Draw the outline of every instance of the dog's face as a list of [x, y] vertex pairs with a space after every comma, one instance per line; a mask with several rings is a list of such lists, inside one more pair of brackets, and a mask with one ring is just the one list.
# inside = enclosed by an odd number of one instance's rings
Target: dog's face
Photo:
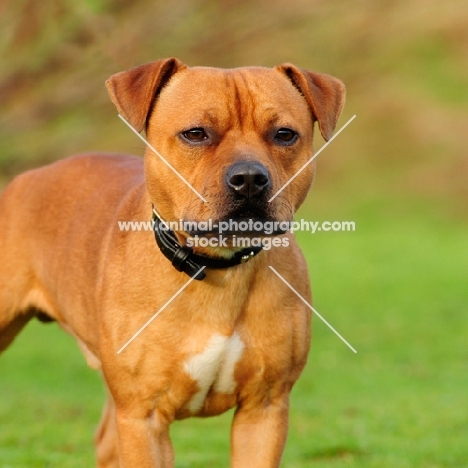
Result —
[[[317, 120], [325, 140], [330, 138], [344, 103], [344, 87], [340, 81], [330, 76], [301, 70], [287, 63], [273, 69], [248, 67], [228, 70], [196, 67], [190, 69], [174, 58], [143, 65], [111, 77], [107, 83], [110, 94], [119, 111], [138, 132], [145, 127], [148, 141], [169, 162], [173, 170], [150, 149], [146, 151], [145, 165], [147, 188], [151, 199], [164, 220], [204, 221], [211, 219], [216, 223], [223, 220], [290, 221], [294, 213], [304, 200], [313, 180], [315, 164], [310, 164], [275, 198], [276, 193], [301, 169], [312, 156], [313, 123]], [[204, 197], [205, 202], [183, 182], [174, 169]]]

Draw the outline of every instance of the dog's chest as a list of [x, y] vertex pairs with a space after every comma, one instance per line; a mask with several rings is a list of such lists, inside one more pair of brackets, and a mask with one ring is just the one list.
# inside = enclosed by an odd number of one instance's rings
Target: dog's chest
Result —
[[203, 408], [207, 396], [210, 391], [219, 394], [232, 394], [236, 388], [235, 372], [236, 366], [244, 353], [245, 345], [238, 333], [236, 332], [231, 336], [225, 336], [218, 334], [212, 335], [202, 352], [193, 355], [187, 358], [184, 364], [184, 370], [195, 383], [196, 381], [198, 390], [191, 398], [188, 403], [187, 407], [191, 414], [195, 414]]

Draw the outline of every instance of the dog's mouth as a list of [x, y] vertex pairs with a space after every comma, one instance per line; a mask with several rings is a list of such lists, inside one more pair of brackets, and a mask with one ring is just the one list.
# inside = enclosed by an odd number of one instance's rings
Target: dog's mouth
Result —
[[279, 213], [276, 206], [272, 206], [259, 200], [254, 200], [247, 203], [232, 203], [220, 205], [215, 209], [211, 209], [211, 217], [201, 219], [197, 217], [194, 219], [189, 216], [184, 218], [182, 231], [189, 237], [202, 237], [211, 238], [220, 236], [224, 238], [231, 239], [235, 237], [258, 238], [274, 237], [286, 234], [291, 229], [293, 220], [292, 214], [292, 210], [283, 209]]

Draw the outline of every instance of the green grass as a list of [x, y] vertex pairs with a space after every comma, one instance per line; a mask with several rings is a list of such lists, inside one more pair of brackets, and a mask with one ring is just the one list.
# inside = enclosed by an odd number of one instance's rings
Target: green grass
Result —
[[[405, 468], [468, 467], [468, 415], [466, 411], [468, 380], [468, 310], [466, 224], [424, 216], [380, 217], [368, 209], [355, 212], [357, 230], [353, 233], [301, 233], [299, 237], [309, 263], [316, 308], [359, 352], [355, 355], [316, 317], [313, 324], [313, 341], [308, 366], [292, 394], [290, 434], [282, 466], [293, 468], [320, 467]], [[92, 434], [99, 418], [103, 392], [98, 376], [86, 367], [73, 341], [54, 326], [32, 323], [20, 336], [15, 344], [0, 359], [0, 468], [53, 467], [67, 468], [93, 466]], [[172, 429], [178, 468], [227, 467], [228, 463], [230, 413], [217, 418], [176, 422]]]

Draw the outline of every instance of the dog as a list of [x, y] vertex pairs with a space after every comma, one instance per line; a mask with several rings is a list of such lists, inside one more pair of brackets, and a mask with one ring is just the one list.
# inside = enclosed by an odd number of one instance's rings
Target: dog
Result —
[[[306, 363], [310, 340], [310, 311], [297, 295], [312, 301], [306, 263], [293, 235], [285, 227], [306, 197], [314, 177], [314, 164], [305, 165], [312, 155], [312, 140], [315, 121], [325, 141], [331, 138], [344, 104], [345, 88], [341, 81], [329, 75], [304, 70], [288, 63], [271, 68], [251, 67], [228, 69], [189, 67], [173, 57], [145, 64], [109, 77], [105, 85], [121, 117], [138, 133], [145, 129], [148, 145], [144, 158], [118, 154], [82, 154], [18, 175], [0, 196], [0, 351], [6, 349], [29, 320], [54, 321], [75, 338], [91, 367], [101, 370], [109, 395], [96, 436], [98, 468], [173, 468], [174, 457], [168, 426], [176, 419], [217, 415], [235, 407], [231, 436], [231, 466], [235, 468], [273, 468], [279, 466], [287, 436], [289, 394]], [[121, 222], [152, 220], [153, 230], [124, 230]], [[237, 246], [235, 226], [244, 222], [243, 239], [257, 240], [257, 246]], [[280, 227], [272, 232], [251, 227], [268, 222]], [[173, 221], [190, 221], [192, 229], [174, 228]], [[224, 245], [219, 245], [221, 225], [230, 227], [224, 232]], [[280, 241], [265, 249], [265, 239]], [[205, 239], [205, 244], [193, 245], [193, 239]]]

